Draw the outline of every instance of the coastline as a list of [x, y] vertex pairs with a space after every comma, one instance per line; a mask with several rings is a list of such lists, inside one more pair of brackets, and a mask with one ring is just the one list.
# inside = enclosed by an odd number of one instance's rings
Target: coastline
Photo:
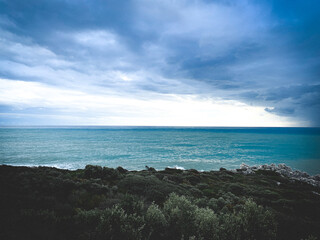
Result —
[[[162, 171], [166, 169], [175, 169], [184, 171], [193, 170], [201, 172], [206, 172], [219, 171], [223, 170], [228, 171], [235, 173], [241, 173], [246, 175], [255, 174], [258, 170], [270, 171], [274, 172], [278, 174], [283, 177], [286, 177], [294, 181], [301, 181], [320, 188], [320, 172], [316, 174], [312, 175], [306, 172], [297, 169], [293, 169], [289, 166], [284, 163], [275, 164], [275, 163], [268, 164], [254, 165], [251, 166], [247, 164], [243, 163], [237, 168], [233, 169], [229, 169], [221, 167], [220, 170], [214, 170], [216, 169], [208, 170], [186, 169], [180, 166], [172, 166], [174, 167], [169, 166], [164, 169], [156, 169], [152, 167], [149, 168], [157, 172], [158, 171]], [[26, 167], [31, 168], [43, 167], [61, 169], [61, 170], [76, 171], [81, 170], [86, 168], [71, 169], [67, 168], [62, 168], [58, 166], [42, 165], [37, 166], [33, 165], [20, 165], [0, 164], [0, 166]], [[137, 172], [146, 170], [145, 169], [141, 169], [129, 170], [120, 166], [117, 168], [122, 168], [126, 171]], [[92, 165], [88, 165], [89, 166], [94, 166], [105, 167], [98, 165]], [[149, 167], [145, 166], [147, 170]]]
[[244, 164], [241, 164], [239, 169], [234, 170], [232, 171], [241, 172], [244, 174], [255, 174], [258, 170], [272, 171], [278, 174], [283, 177], [286, 177], [290, 179], [295, 181], [299, 181], [307, 183], [320, 188], [320, 173], [315, 175], [310, 175], [307, 173], [303, 171], [298, 170], [294, 170], [290, 167], [283, 163], [277, 165], [273, 163], [269, 165], [267, 164], [255, 166], [250, 166], [243, 163]]

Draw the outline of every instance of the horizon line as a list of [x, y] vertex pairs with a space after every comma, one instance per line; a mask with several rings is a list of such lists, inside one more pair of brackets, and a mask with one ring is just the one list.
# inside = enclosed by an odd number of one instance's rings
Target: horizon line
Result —
[[13, 127], [11, 128], [18, 127], [16, 128], [23, 127], [41, 127], [45, 128], [46, 127], [50, 128], [69, 127], [128, 127], [143, 128], [145, 127], [150, 128], [154, 127], [155, 128], [320, 128], [320, 126], [285, 126], [287, 127], [281, 126], [200, 126], [180, 125], [0, 125], [0, 128], [8, 128]]

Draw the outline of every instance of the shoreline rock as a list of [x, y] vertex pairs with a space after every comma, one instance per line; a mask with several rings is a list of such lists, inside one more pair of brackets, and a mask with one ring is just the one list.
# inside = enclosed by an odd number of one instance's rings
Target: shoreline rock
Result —
[[244, 163], [242, 163], [239, 169], [233, 170], [231, 171], [235, 172], [240, 173], [247, 175], [250, 174], [254, 174], [258, 171], [260, 170], [271, 171], [278, 173], [280, 176], [289, 178], [290, 179], [307, 183], [317, 187], [320, 187], [320, 174], [319, 174], [312, 176], [305, 172], [297, 170], [294, 170], [290, 167], [283, 163], [277, 165], [273, 163], [269, 165], [267, 164], [260, 165], [256, 166], [250, 166]]

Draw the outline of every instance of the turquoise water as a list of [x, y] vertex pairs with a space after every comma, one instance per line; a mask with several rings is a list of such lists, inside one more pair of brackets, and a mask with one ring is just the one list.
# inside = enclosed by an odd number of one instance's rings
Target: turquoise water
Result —
[[51, 166], [72, 169], [82, 168], [88, 164], [93, 164], [111, 167], [121, 166], [127, 169], [143, 169], [147, 165], [159, 169], [178, 166], [187, 169], [209, 170], [224, 167], [230, 169], [238, 168], [241, 163], [252, 165], [271, 163], [285, 163], [293, 168], [303, 170], [313, 174], [320, 173], [320, 128], [165, 128], [143, 127], [75, 127], [45, 128], [26, 128], [0, 128], [0, 164], [32, 166]]

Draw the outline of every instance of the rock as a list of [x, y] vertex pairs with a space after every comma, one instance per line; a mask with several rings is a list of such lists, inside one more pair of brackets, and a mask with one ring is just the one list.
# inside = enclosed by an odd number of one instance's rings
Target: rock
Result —
[[275, 171], [281, 175], [286, 176], [287, 176], [288, 172], [286, 170], [282, 169], [278, 170]]
[[149, 167], [146, 165], [145, 167], [147, 171], [156, 172], [155, 168], [151, 167]]
[[[265, 164], [258, 166], [254, 166], [250, 167], [250, 166], [244, 163], [242, 163], [239, 169], [234, 170], [234, 172], [236, 172], [241, 173], [246, 175], [251, 174], [255, 174], [256, 171], [261, 170], [268, 171], [272, 171], [276, 172], [280, 174], [280, 176], [289, 178], [292, 181], [299, 181], [307, 183], [317, 187], [320, 187], [320, 174], [314, 176], [310, 176], [308, 173], [296, 170], [294, 171], [288, 166], [282, 163], [282, 164], [275, 165], [277, 164], [271, 164], [269, 165]], [[277, 185], [280, 185], [280, 182], [277, 182]]]
[[240, 169], [243, 170], [248, 170], [246, 169], [250, 168], [250, 166], [246, 164], [242, 163], [240, 166]]
[[286, 171], [292, 172], [292, 169], [284, 164], [283, 162], [282, 164], [278, 164], [278, 168], [281, 169], [288, 170]]
[[120, 166], [118, 167], [117, 168], [118, 172], [122, 174], [124, 174], [129, 171], [125, 169]]
[[318, 175], [311, 176], [311, 178], [317, 181], [320, 181], [320, 174], [316, 174]]
[[243, 171], [243, 174], [247, 174], [245, 175], [251, 174], [255, 174], [255, 172], [249, 168], [247, 170]]

